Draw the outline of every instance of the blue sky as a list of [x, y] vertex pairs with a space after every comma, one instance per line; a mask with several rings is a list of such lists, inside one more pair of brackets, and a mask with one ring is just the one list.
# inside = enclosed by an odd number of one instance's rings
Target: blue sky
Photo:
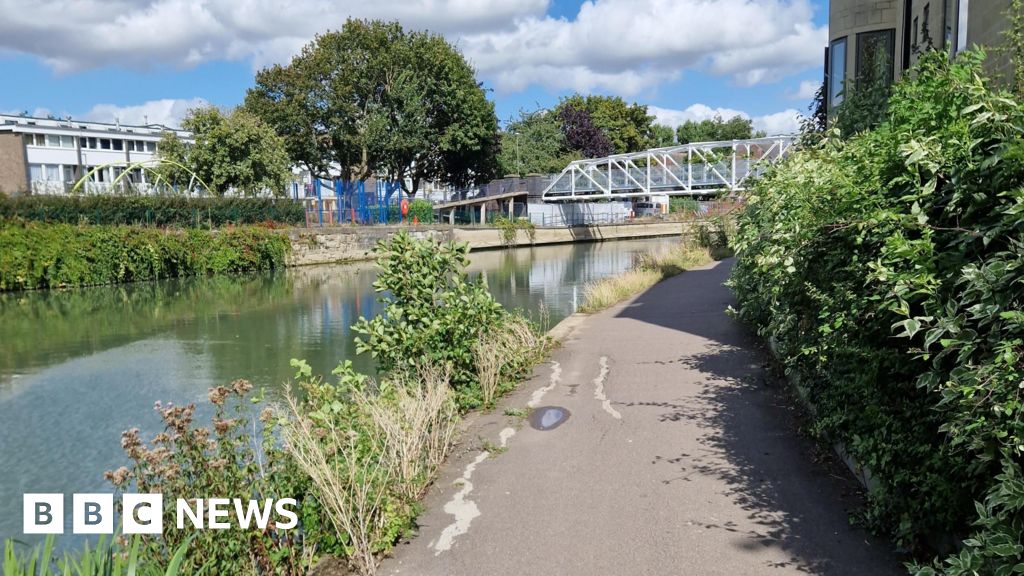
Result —
[[260, 66], [286, 61], [318, 32], [339, 28], [347, 16], [400, 20], [407, 28], [428, 29], [444, 34], [464, 52], [490, 91], [502, 122], [524, 109], [550, 106], [572, 92], [611, 94], [648, 105], [661, 122], [668, 124], [715, 115], [747, 115], [768, 132], [791, 131], [820, 78], [827, 23], [827, 0], [381, 0], [370, 6], [359, 0], [0, 0], [0, 74], [6, 86], [0, 92], [0, 112], [22, 111], [104, 121], [176, 123], [189, 107], [206, 102], [225, 107], [240, 103]]

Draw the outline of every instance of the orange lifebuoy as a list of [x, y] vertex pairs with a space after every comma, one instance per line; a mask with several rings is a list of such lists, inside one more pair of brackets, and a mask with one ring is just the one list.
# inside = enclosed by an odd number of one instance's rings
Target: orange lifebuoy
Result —
[[404, 217], [408, 214], [409, 204], [407, 199], [403, 199], [400, 205], [401, 209], [401, 213]]

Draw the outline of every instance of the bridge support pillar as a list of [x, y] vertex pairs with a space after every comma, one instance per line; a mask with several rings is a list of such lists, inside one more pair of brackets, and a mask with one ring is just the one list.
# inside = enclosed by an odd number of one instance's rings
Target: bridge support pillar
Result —
[[449, 224], [453, 226], [454, 226], [455, 222], [455, 209], [453, 208], [449, 210]]
[[482, 203], [481, 202], [480, 211], [480, 223], [481, 225], [486, 224], [486, 202]]

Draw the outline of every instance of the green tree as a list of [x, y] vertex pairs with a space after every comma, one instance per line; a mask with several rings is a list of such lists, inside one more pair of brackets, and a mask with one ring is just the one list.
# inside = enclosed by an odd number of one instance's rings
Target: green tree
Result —
[[404, 190], [414, 196], [422, 180], [435, 180], [462, 186], [490, 178], [497, 170], [498, 127], [494, 109], [463, 56], [440, 35], [406, 31], [397, 22], [348, 20], [340, 31], [320, 35], [286, 66], [275, 65], [256, 74], [256, 86], [247, 93], [246, 107], [263, 117], [285, 138], [292, 159], [320, 177], [329, 177], [331, 165], [341, 165], [346, 178], [364, 179], [374, 174], [402, 181]]
[[253, 196], [268, 190], [276, 195], [283, 195], [290, 173], [290, 165], [284, 142], [271, 128], [250, 112], [240, 108], [225, 114], [215, 107], [210, 106], [191, 110], [181, 124], [184, 129], [192, 132], [194, 143], [186, 144], [170, 131], [164, 134], [159, 147], [159, 158], [171, 161], [159, 169], [169, 181], [185, 184], [194, 177], [200, 179], [214, 194], [223, 195], [230, 190]]
[[654, 124], [652, 127], [652, 145], [655, 147], [666, 147], [674, 145], [676, 142], [676, 136], [675, 131], [669, 126], [658, 124]]
[[734, 116], [727, 120], [716, 114], [714, 118], [698, 121], [688, 120], [676, 128], [676, 138], [680, 144], [685, 144], [697, 142], [707, 142], [750, 139], [756, 137], [762, 137], [766, 134], [761, 131], [754, 131], [751, 119], [740, 116]]
[[556, 113], [569, 106], [587, 110], [593, 123], [604, 132], [614, 147], [614, 153], [621, 153], [639, 151], [649, 148], [653, 140], [653, 126], [654, 116], [649, 115], [646, 106], [634, 103], [629, 105], [620, 97], [593, 95], [584, 96], [577, 94], [560, 100]]
[[567, 150], [564, 135], [555, 112], [548, 110], [537, 110], [532, 112], [520, 111], [519, 118], [508, 123], [501, 137], [501, 149], [499, 160], [501, 174], [553, 173], [561, 170], [570, 162], [580, 158], [580, 154]]

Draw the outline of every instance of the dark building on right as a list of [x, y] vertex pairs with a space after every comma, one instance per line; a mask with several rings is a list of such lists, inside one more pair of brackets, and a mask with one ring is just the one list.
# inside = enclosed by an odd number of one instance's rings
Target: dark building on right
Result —
[[[1011, 6], [1011, 0], [831, 0], [829, 11], [829, 41], [825, 61], [826, 102], [830, 111], [842, 102], [844, 86], [851, 86], [854, 82], [894, 81], [913, 65], [921, 52], [927, 49], [948, 50], [951, 57], [974, 45], [995, 46], [1001, 43], [1008, 23], [1007, 14]], [[993, 72], [1002, 72], [1009, 68], [1009, 59], [1004, 55], [991, 53], [989, 64]]]

